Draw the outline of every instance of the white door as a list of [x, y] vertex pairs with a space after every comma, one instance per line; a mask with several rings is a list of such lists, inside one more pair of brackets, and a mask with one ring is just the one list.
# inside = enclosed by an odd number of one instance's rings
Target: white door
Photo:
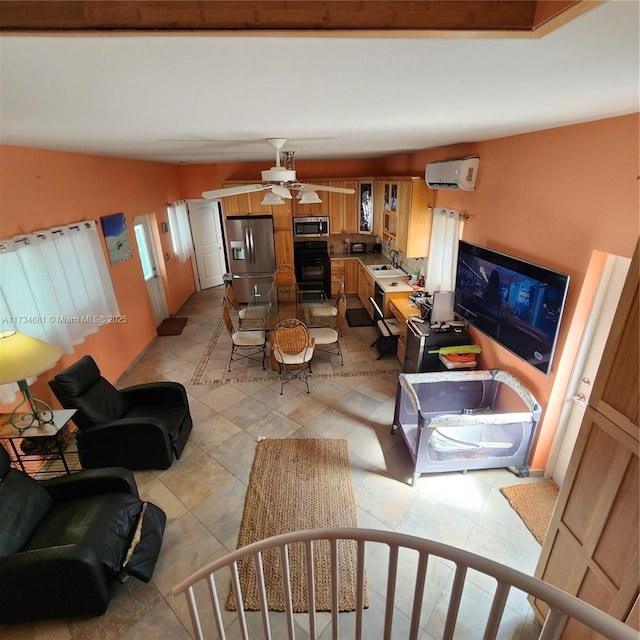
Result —
[[160, 325], [163, 320], [168, 317], [168, 311], [164, 291], [159, 273], [158, 262], [148, 214], [135, 217], [133, 221], [134, 233], [136, 239], [144, 277], [156, 328]]
[[602, 356], [630, 263], [630, 259], [617, 256], [609, 255], [605, 265], [579, 351], [566, 398], [558, 423], [557, 433], [549, 458], [548, 468], [554, 481], [558, 486], [562, 485], [590, 395], [592, 387]]
[[223, 275], [226, 269], [219, 205], [218, 201], [200, 200], [187, 200], [188, 209], [194, 247], [195, 260], [199, 289], [205, 289], [223, 284]]

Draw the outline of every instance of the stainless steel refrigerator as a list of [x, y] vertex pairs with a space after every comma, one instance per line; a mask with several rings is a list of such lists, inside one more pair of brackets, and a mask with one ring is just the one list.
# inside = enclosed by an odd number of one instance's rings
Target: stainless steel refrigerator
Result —
[[229, 216], [226, 221], [225, 231], [228, 265], [232, 278], [232, 286], [239, 301], [244, 303], [249, 302], [254, 285], [271, 282], [276, 266], [275, 257], [273, 223], [272, 216]]

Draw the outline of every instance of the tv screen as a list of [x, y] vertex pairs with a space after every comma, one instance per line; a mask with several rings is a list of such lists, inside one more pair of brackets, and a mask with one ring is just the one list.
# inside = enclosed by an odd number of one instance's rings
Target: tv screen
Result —
[[459, 246], [455, 298], [455, 311], [468, 322], [547, 375], [550, 371], [569, 283], [568, 275], [460, 240]]

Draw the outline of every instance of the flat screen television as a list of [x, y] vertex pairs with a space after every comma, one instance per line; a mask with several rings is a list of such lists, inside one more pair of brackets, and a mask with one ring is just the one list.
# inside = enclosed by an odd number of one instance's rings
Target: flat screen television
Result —
[[454, 310], [469, 323], [547, 375], [550, 371], [569, 284], [569, 275], [460, 240], [459, 246]]

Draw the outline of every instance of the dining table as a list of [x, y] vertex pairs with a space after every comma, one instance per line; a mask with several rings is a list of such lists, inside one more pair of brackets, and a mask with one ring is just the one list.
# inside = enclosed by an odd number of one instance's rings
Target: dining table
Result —
[[[279, 322], [287, 319], [296, 318], [302, 321], [308, 328], [319, 327], [335, 326], [336, 317], [330, 314], [314, 314], [314, 309], [321, 305], [330, 306], [323, 288], [302, 288], [296, 285], [293, 300], [290, 295], [279, 297], [277, 288], [271, 283], [258, 283], [253, 286], [251, 296], [245, 309], [240, 330], [262, 330], [268, 333], [276, 328]], [[270, 349], [270, 368], [275, 371], [280, 369]]]
[[313, 313], [314, 307], [321, 305], [329, 305], [325, 292], [321, 287], [315, 288], [303, 288], [296, 286], [293, 299], [289, 296], [278, 296], [278, 289], [271, 283], [258, 283], [253, 286], [250, 298], [244, 312], [241, 326], [241, 330], [261, 330], [270, 331], [274, 329], [280, 321], [291, 318], [296, 318], [304, 322], [307, 327], [323, 327], [335, 325], [335, 316], [324, 314], [317, 315]]

